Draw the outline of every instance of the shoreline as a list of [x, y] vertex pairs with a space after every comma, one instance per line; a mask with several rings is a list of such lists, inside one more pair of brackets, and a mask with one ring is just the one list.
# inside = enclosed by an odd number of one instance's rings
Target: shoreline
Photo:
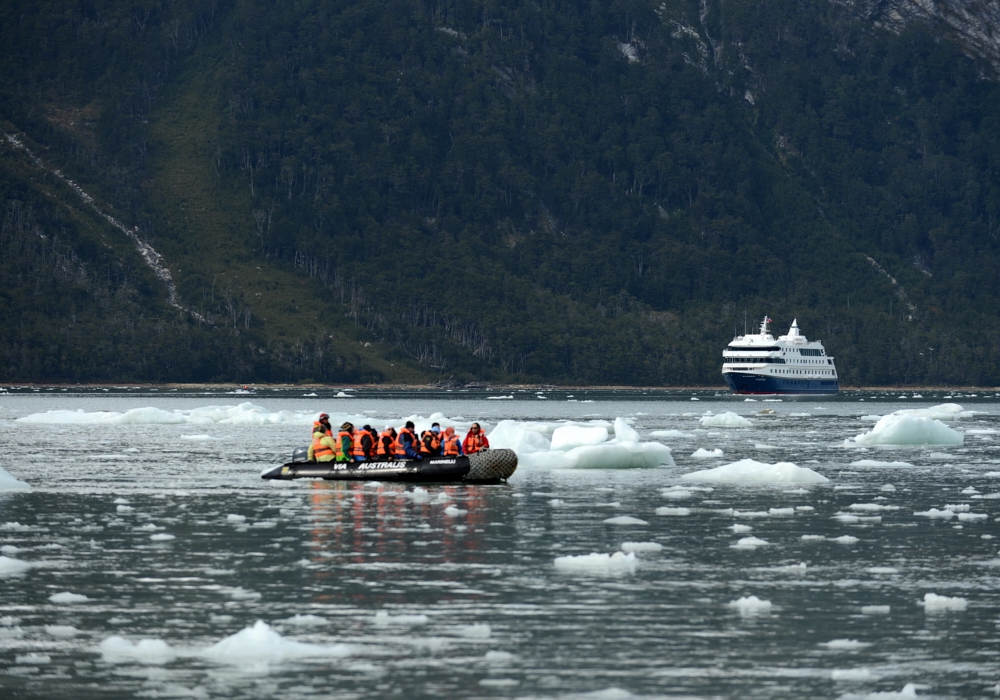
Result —
[[[252, 390], [266, 389], [275, 390], [373, 390], [410, 391], [431, 390], [508, 391], [512, 390], [577, 391], [718, 391], [730, 394], [727, 386], [646, 386], [590, 385], [514, 384], [485, 384], [472, 383], [468, 385], [412, 384], [344, 384], [248, 383], [190, 383], [106, 382], [86, 383], [6, 382], [0, 384], [0, 391], [15, 391], [27, 388], [80, 389], [141, 389], [214, 390], [236, 391], [245, 387]], [[1000, 392], [1000, 387], [978, 386], [911, 386], [885, 385], [881, 386], [840, 386], [840, 393], [854, 391], [883, 392], [968, 392], [973, 391]]]

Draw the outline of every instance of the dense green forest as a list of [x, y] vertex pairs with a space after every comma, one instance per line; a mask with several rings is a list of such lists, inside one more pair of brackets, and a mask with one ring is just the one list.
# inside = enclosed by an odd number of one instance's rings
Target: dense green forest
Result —
[[[579, 384], [719, 384], [721, 346], [765, 313], [825, 342], [847, 384], [1000, 384], [1000, 275], [996, 261], [1000, 232], [1000, 85], [989, 63], [973, 58], [941, 27], [916, 23], [893, 35], [827, 0], [421, 2], [412, 0], [267, 3], [260, 0], [10, 1], [0, 7], [0, 125], [10, 138], [0, 146], [0, 380], [316, 381], [343, 382], [474, 380]], [[101, 215], [112, 215], [160, 253], [177, 292], [151, 271], [131, 240]], [[90, 208], [63, 176], [95, 198]]]

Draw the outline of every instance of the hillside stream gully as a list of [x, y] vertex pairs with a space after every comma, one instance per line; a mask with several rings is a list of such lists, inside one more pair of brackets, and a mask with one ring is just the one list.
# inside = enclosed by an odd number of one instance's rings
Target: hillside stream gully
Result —
[[[170, 389], [6, 387], [0, 395], [0, 698], [592, 698], [997, 698], [1000, 684], [1000, 393], [843, 391], [838, 397], [748, 400], [719, 391], [595, 390], [432, 391], [260, 389], [254, 395]], [[454, 425], [463, 436], [473, 420], [482, 423], [495, 447], [513, 447], [521, 462], [508, 484], [494, 486], [264, 481], [259, 473], [287, 460], [321, 410], [339, 423]]]

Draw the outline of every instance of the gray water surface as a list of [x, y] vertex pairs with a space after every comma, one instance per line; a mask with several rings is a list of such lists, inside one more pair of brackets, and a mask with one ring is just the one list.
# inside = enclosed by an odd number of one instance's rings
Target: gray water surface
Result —
[[[301, 391], [235, 396], [209, 392], [62, 392], [26, 389], [0, 395], [0, 465], [33, 490], [0, 494], [0, 542], [5, 557], [32, 564], [23, 574], [0, 574], [0, 696], [6, 698], [209, 697], [714, 698], [994, 698], [1000, 695], [1000, 428], [996, 395], [849, 393], [833, 399], [750, 403], [711, 392], [625, 392], [521, 391], [512, 399], [487, 399], [502, 392], [357, 392], [357, 398], [303, 397]], [[636, 470], [519, 470], [506, 486], [427, 486], [425, 494], [408, 485], [262, 481], [260, 470], [280, 463], [310, 432], [301, 424], [162, 423], [147, 415], [127, 424], [17, 422], [22, 417], [56, 410], [124, 412], [145, 406], [171, 412], [246, 401], [268, 413], [326, 411], [371, 416], [371, 423], [438, 412], [458, 422], [629, 420], [644, 438], [653, 430], [679, 430], [692, 436], [660, 439], [673, 449], [676, 466]], [[964, 445], [858, 450], [843, 441], [871, 428], [877, 415], [946, 402], [979, 412], [952, 425], [966, 434]], [[748, 457], [767, 463], [790, 461], [828, 477], [828, 484], [717, 485], [669, 499], [660, 492], [687, 483], [679, 475]], [[659, 543], [663, 550], [639, 552], [634, 569], [561, 570], [556, 557], [617, 553], [625, 542]], [[697, 418], [708, 411], [740, 413], [754, 422], [748, 429], [701, 428]], [[914, 514], [964, 504], [986, 519], [932, 518]], [[924, 610], [927, 593], [966, 599], [966, 610]], [[729, 605], [747, 595], [771, 602], [769, 610], [750, 611]], [[910, 467], [851, 467], [860, 459], [909, 463]], [[696, 448], [723, 449], [722, 460], [692, 460]], [[769, 543], [752, 549], [733, 546], [750, 535]], [[645, 524], [606, 524], [615, 516], [632, 516]], [[53, 602], [59, 592], [87, 596], [77, 602]], [[688, 515], [657, 515], [661, 507], [687, 508]]]

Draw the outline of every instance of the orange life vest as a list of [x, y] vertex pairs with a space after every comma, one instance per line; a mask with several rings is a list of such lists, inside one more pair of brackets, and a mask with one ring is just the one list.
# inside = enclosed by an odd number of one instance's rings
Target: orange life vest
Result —
[[394, 443], [395, 455], [398, 458], [404, 458], [407, 456], [403, 442], [404, 435], [409, 435], [411, 442], [411, 447], [418, 450], [417, 439], [413, 432], [408, 428], [403, 427], [399, 431], [396, 439]]
[[457, 435], [453, 435], [451, 436], [445, 436], [443, 444], [443, 456], [458, 456], [460, 453], [460, 441]]
[[465, 452], [467, 454], [472, 454], [482, 450], [483, 448], [488, 446], [488, 442], [483, 431], [481, 429], [478, 433], [474, 435], [470, 433], [466, 436], [464, 444]]
[[425, 431], [421, 436], [419, 451], [423, 454], [429, 456], [434, 456], [438, 454], [440, 445], [440, 439], [431, 431]]
[[343, 452], [343, 438], [346, 436], [353, 443], [353, 437], [351, 433], [346, 431], [341, 430], [336, 441], [336, 459], [339, 461], [347, 461], [349, 455], [345, 455]]
[[[394, 443], [394, 439], [391, 431], [387, 430], [379, 434], [377, 441], [377, 456], [382, 457], [391, 457], [392, 455]], [[388, 442], [389, 450], [386, 450], [386, 438], [389, 438]]]
[[312, 443], [313, 453], [313, 457], [317, 462], [321, 457], [334, 454], [334, 451], [328, 446], [321, 443], [322, 438], [326, 436], [320, 431], [315, 431], [322, 434], [318, 437], [314, 436]]

